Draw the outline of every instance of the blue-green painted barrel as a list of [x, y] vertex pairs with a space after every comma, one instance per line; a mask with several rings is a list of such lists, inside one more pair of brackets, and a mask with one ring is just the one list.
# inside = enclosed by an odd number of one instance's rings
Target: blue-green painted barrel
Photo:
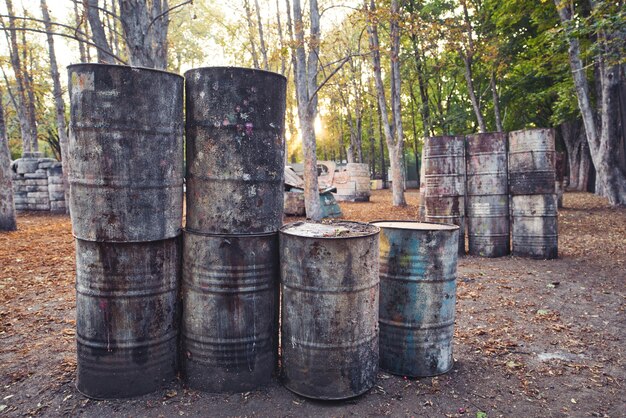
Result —
[[398, 221], [381, 221], [373, 223], [380, 228], [380, 285], [379, 328], [380, 368], [391, 373], [405, 376], [422, 377], [438, 375], [448, 371], [453, 367], [452, 346], [455, 312], [459, 227], [454, 225]]

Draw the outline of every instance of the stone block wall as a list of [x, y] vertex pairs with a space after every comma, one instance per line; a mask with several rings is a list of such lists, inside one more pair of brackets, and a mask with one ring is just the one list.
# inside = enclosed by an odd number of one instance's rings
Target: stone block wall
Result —
[[61, 163], [51, 158], [43, 158], [34, 152], [12, 162], [13, 176], [14, 202], [17, 211], [49, 211], [62, 213], [65, 212], [65, 207], [64, 188], [62, 180], [62, 172]]

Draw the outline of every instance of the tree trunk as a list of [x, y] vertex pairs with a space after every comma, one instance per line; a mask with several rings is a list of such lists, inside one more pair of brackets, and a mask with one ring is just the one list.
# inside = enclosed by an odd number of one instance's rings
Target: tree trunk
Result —
[[316, 141], [314, 127], [314, 119], [316, 115], [317, 102], [316, 97], [309, 97], [317, 91], [317, 69], [319, 30], [319, 14], [316, 0], [310, 0], [311, 39], [308, 60], [305, 53], [304, 30], [300, 0], [293, 0], [293, 7], [296, 47], [295, 53], [297, 64], [294, 80], [297, 92], [299, 118], [304, 158], [305, 207], [308, 218], [317, 221], [323, 217], [319, 194], [316, 149]]
[[0, 231], [13, 231], [17, 229], [13, 196], [12, 177], [12, 172], [10, 168], [11, 159], [8, 144], [4, 119], [4, 110], [2, 102], [2, 93], [0, 90]]
[[92, 34], [92, 38], [93, 42], [96, 46], [97, 51], [98, 63], [115, 64], [113, 53], [107, 41], [106, 36], [99, 12], [98, 5], [98, 0], [86, 0], [87, 11], [87, 15]]
[[[79, 53], [81, 63], [86, 63], [87, 59], [84, 42], [82, 40], [82, 36], [77, 33], [76, 35], [78, 39]], [[83, 24], [83, 19], [79, 11], [78, 5], [79, 1], [74, 1], [74, 5], [75, 22], [77, 30], [81, 30], [82, 22]]]
[[253, 63], [254, 68], [260, 69], [260, 67], [257, 53], [256, 48], [254, 36], [254, 29], [252, 19], [252, 14], [250, 9], [249, 0], [244, 0], [244, 9], [245, 9], [248, 28], [248, 35]]
[[[24, 88], [26, 92], [26, 103], [25, 107], [28, 115], [31, 132], [31, 148], [32, 152], [38, 152], [39, 150], [38, 143], [36, 111], [36, 103], [34, 86], [31, 74], [33, 70], [32, 50], [28, 46], [26, 38], [26, 20], [22, 20], [22, 67], [24, 84]], [[24, 15], [26, 15], [26, 11], [24, 9]]]
[[472, 68], [473, 56], [475, 51], [472, 34], [472, 27], [468, 11], [466, 2], [462, 1], [463, 14], [464, 16], [468, 39], [468, 49], [464, 52], [461, 50], [459, 51], [460, 55], [464, 62], [464, 73], [468, 91], [473, 110], [476, 116], [480, 132], [484, 133], [487, 131], [485, 122], [482, 113], [481, 113], [479, 101], [476, 95], [473, 80]]
[[41, 7], [47, 33], [47, 38], [49, 50], [50, 66], [51, 77], [53, 82], [53, 91], [55, 102], [57, 126], [58, 130], [60, 151], [62, 166], [62, 174], [66, 206], [66, 213], [69, 214], [70, 190], [68, 178], [69, 168], [68, 145], [68, 139], [65, 120], [65, 104], [63, 99], [60, 81], [60, 76], [58, 70], [54, 45], [54, 40], [52, 34], [52, 27], [47, 5], [45, 0], [41, 0]]
[[499, 103], [499, 97], [496, 84], [495, 71], [491, 73], [490, 84], [492, 93], [494, 109], [494, 113], [496, 125], [496, 132], [504, 132], [502, 123], [500, 110]]
[[[276, 14], [277, 22], [277, 26], [280, 46], [281, 50], [285, 48], [282, 28], [280, 16], [280, 9], [279, 0], [276, 0], [277, 16]], [[286, 68], [286, 60], [284, 54], [280, 53], [281, 61], [281, 74], [285, 76]]]
[[261, 54], [262, 54], [264, 70], [269, 71], [269, 66], [268, 62], [267, 49], [265, 43], [263, 29], [259, 4], [258, 0], [255, 0], [256, 13], [257, 17], [257, 22], [259, 35]]
[[6, 27], [2, 21], [3, 28], [8, 39], [9, 49], [9, 53], [12, 66], [15, 75], [17, 88], [17, 111], [22, 137], [22, 151], [24, 154], [32, 152], [32, 142], [33, 144], [32, 133], [31, 120], [28, 113], [24, 76], [22, 63], [19, 52], [13, 6], [12, 0], [5, 0], [9, 17], [9, 21], [8, 32]]
[[[558, 0], [554, 0], [560, 19], [565, 27], [569, 45], [569, 51], [570, 64], [578, 101], [584, 125], [592, 161], [596, 169], [596, 190], [601, 190], [606, 196], [611, 205], [626, 205], [626, 177], [617, 164], [616, 157], [617, 152], [615, 148], [616, 142], [612, 140], [612, 123], [614, 123], [614, 111], [617, 106], [616, 100], [617, 66], [607, 64], [602, 54], [599, 55], [599, 74], [601, 86], [601, 96], [598, 101], [600, 105], [600, 130], [597, 126], [589, 94], [589, 88], [584, 66], [581, 57], [579, 40], [571, 32], [569, 25], [573, 12], [568, 3]], [[598, 42], [603, 43], [602, 37], [599, 36]]]
[[371, 105], [369, 109], [368, 128], [367, 133], [368, 136], [370, 149], [369, 150], [370, 153], [369, 158], [370, 170], [372, 179], [375, 179], [376, 175], [376, 170], [375, 166], [376, 160], [375, 152], [376, 148], [373, 124], [373, 113]]
[[377, 24], [373, 18], [376, 8], [374, 0], [370, 0], [368, 12], [367, 0], [364, 0], [364, 9], [367, 14], [367, 28], [375, 83], [381, 117], [383, 132], [386, 140], [391, 165], [392, 199], [394, 206], [405, 206], [404, 187], [403, 136], [399, 102], [400, 96], [399, 49], [398, 1], [392, 0], [391, 5], [391, 62], [392, 92], [392, 113], [395, 129], [395, 138], [392, 132], [387, 109], [387, 105], [381, 71], [380, 48]]
[[128, 52], [130, 64], [134, 66], [140, 66], [149, 68], [166, 69], [167, 65], [167, 35], [169, 23], [168, 4], [167, 0], [153, 0], [149, 3], [144, 0], [119, 0], [120, 19]]
[[385, 159], [384, 144], [383, 138], [384, 138], [383, 130], [382, 125], [382, 116], [380, 110], [380, 105], [377, 105], [378, 122], [379, 138], [380, 161], [381, 165], [381, 173], [383, 184], [383, 188], [388, 188], [387, 183], [388, 185], [387, 176], [387, 167]]
[[590, 157], [583, 124], [580, 120], [562, 123], [560, 126], [560, 132], [566, 148], [568, 160], [568, 167], [569, 171], [568, 175], [569, 181], [568, 190], [581, 191], [585, 191], [588, 189], [590, 164]]

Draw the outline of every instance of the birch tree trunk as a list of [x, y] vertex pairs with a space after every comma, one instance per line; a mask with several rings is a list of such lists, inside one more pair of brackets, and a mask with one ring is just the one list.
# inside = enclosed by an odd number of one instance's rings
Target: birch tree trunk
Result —
[[375, 1], [371, 0], [368, 8], [367, 0], [364, 0], [364, 10], [367, 15], [367, 29], [375, 83], [383, 131], [386, 140], [391, 165], [392, 199], [394, 206], [406, 206], [404, 194], [403, 136], [399, 102], [400, 87], [398, 54], [399, 50], [398, 4], [397, 0], [392, 0], [391, 5], [392, 16], [390, 24], [391, 34], [391, 69], [392, 85], [395, 92], [392, 96], [392, 114], [396, 129], [395, 128], [396, 137], [392, 134], [389, 118], [385, 90], [382, 79], [380, 53], [380, 48], [377, 23], [375, 23], [374, 15], [376, 11]]
[[8, 29], [2, 20], [2, 25], [5, 30], [5, 34], [7, 34], [11, 64], [15, 75], [17, 88], [17, 111], [22, 139], [22, 150], [23, 154], [32, 153], [32, 142], [33, 144], [31, 121], [28, 115], [26, 93], [24, 85], [24, 78], [19, 50], [17, 40], [17, 35], [12, 0], [5, 0], [9, 17]]
[[[571, 22], [573, 11], [568, 3], [562, 0], [554, 0], [560, 18], [565, 29], [569, 46], [568, 51], [570, 60], [570, 64], [579, 106], [581, 113], [592, 160], [596, 170], [596, 190], [601, 190], [611, 205], [626, 205], [626, 177], [619, 167], [616, 159], [617, 151], [615, 147], [616, 141], [612, 138], [614, 118], [614, 111], [617, 107], [616, 98], [614, 93], [618, 77], [617, 66], [607, 63], [602, 53], [598, 55], [601, 90], [599, 119], [601, 127], [597, 126], [589, 94], [589, 87], [581, 57], [580, 44], [578, 40], [572, 32]], [[602, 44], [604, 35], [600, 34], [598, 41]]]
[[167, 34], [169, 25], [168, 0], [119, 0], [120, 19], [128, 52], [130, 64], [134, 66], [140, 66], [159, 69], [167, 69]]
[[[276, 0], [276, 5], [277, 13], [276, 17], [277, 19], [277, 27], [279, 39], [280, 47], [282, 51], [285, 46], [283, 32], [280, 16], [280, 9], [279, 0]], [[285, 55], [281, 53], [281, 69], [280, 71], [282, 75], [285, 75], [286, 69], [286, 62]]]
[[97, 48], [97, 58], [99, 63], [115, 64], [112, 51], [107, 41], [106, 36], [100, 16], [98, 5], [98, 0], [86, 0], [85, 6], [87, 8], [86, 12], [90, 28], [91, 26], [92, 39]]
[[13, 196], [12, 179], [12, 172], [10, 168], [11, 161], [6, 132], [4, 118], [4, 110], [2, 102], [2, 91], [0, 91], [0, 231], [13, 231], [17, 229]]
[[47, 40], [49, 49], [50, 67], [51, 76], [53, 83], [53, 93], [55, 101], [56, 116], [62, 167], [62, 174], [65, 198], [66, 206], [66, 213], [69, 214], [70, 206], [70, 190], [68, 178], [69, 168], [68, 145], [68, 139], [65, 120], [65, 104], [63, 99], [59, 73], [57, 64], [52, 31], [52, 27], [46, 0], [41, 0], [41, 8], [47, 34]]
[[293, 0], [293, 12], [296, 46], [295, 53], [297, 65], [294, 74], [294, 80], [297, 92], [298, 110], [304, 158], [305, 207], [308, 218], [317, 221], [323, 217], [320, 203], [317, 168], [316, 147], [316, 141], [314, 127], [314, 121], [317, 111], [317, 100], [316, 96], [317, 84], [317, 63], [319, 47], [319, 13], [316, 0], [310, 0], [311, 40], [310, 40], [308, 60], [305, 51], [305, 47], [303, 21], [300, 0]]
[[467, 31], [468, 41], [468, 47], [466, 51], [459, 50], [460, 55], [464, 62], [464, 73], [470, 99], [479, 126], [479, 130], [482, 134], [486, 132], [486, 125], [480, 108], [480, 104], [475, 91], [473, 80], [472, 66], [473, 60], [473, 55], [475, 51], [472, 33], [472, 28], [467, 7], [466, 1], [462, 1], [463, 12]]
[[[80, 34], [76, 33], [78, 39], [79, 53], [81, 63], [87, 62], [87, 58], [85, 49], [85, 45]], [[81, 26], [83, 22], [83, 20], [79, 11], [78, 5], [79, 1], [75, 1], [73, 6], [74, 8], [75, 20], [76, 28], [80, 31]]]
[[263, 28], [261, 17], [260, 9], [258, 0], [255, 0], [256, 13], [257, 17], [257, 23], [259, 35], [259, 38], [261, 53], [263, 60], [263, 69], [269, 72], [269, 67], [268, 60], [266, 44], [265, 44]]
[[492, 93], [493, 102], [494, 108], [494, 113], [496, 125], [496, 132], [504, 132], [502, 123], [500, 110], [499, 103], [499, 94], [498, 96], [496, 81], [495, 76], [495, 72], [492, 72], [490, 80], [490, 86]]
[[248, 28], [248, 37], [249, 39], [254, 68], [260, 69], [258, 57], [255, 44], [254, 33], [251, 10], [250, 9], [249, 0], [244, 0], [244, 9], [245, 9]]
[[[27, 44], [26, 35], [26, 20], [22, 20], [22, 43], [21, 47], [22, 55], [22, 67], [24, 87], [26, 94], [26, 100], [25, 107], [31, 131], [31, 152], [39, 152], [37, 134], [36, 105], [34, 86], [31, 75], [32, 69], [32, 51]], [[23, 14], [27, 14], [25, 10]]]

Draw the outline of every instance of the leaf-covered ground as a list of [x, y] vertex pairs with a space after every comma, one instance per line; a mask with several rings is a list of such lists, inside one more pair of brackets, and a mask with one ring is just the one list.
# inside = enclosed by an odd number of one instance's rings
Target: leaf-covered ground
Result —
[[[261, 390], [243, 394], [215, 395], [188, 390], [178, 381], [153, 394], [130, 400], [90, 401], [74, 389], [76, 364], [74, 334], [74, 246], [68, 217], [22, 213], [18, 219], [19, 231], [0, 235], [0, 415], [13, 416], [234, 416], [367, 416], [532, 417], [537, 416], [622, 417], [626, 410], [626, 361], [624, 356], [626, 331], [626, 209], [611, 209], [604, 200], [590, 194], [568, 193], [559, 216], [559, 259], [546, 261], [507, 257], [492, 260], [466, 256], [459, 260], [457, 318], [454, 345], [456, 363], [451, 373], [433, 378], [409, 379], [380, 372], [378, 384], [366, 395], [342, 402], [317, 402], [294, 395], [277, 382]], [[370, 203], [341, 203], [344, 217], [351, 220], [416, 219], [419, 195], [416, 190], [407, 193], [408, 206], [402, 210], [391, 208], [389, 191], [375, 191]]]

